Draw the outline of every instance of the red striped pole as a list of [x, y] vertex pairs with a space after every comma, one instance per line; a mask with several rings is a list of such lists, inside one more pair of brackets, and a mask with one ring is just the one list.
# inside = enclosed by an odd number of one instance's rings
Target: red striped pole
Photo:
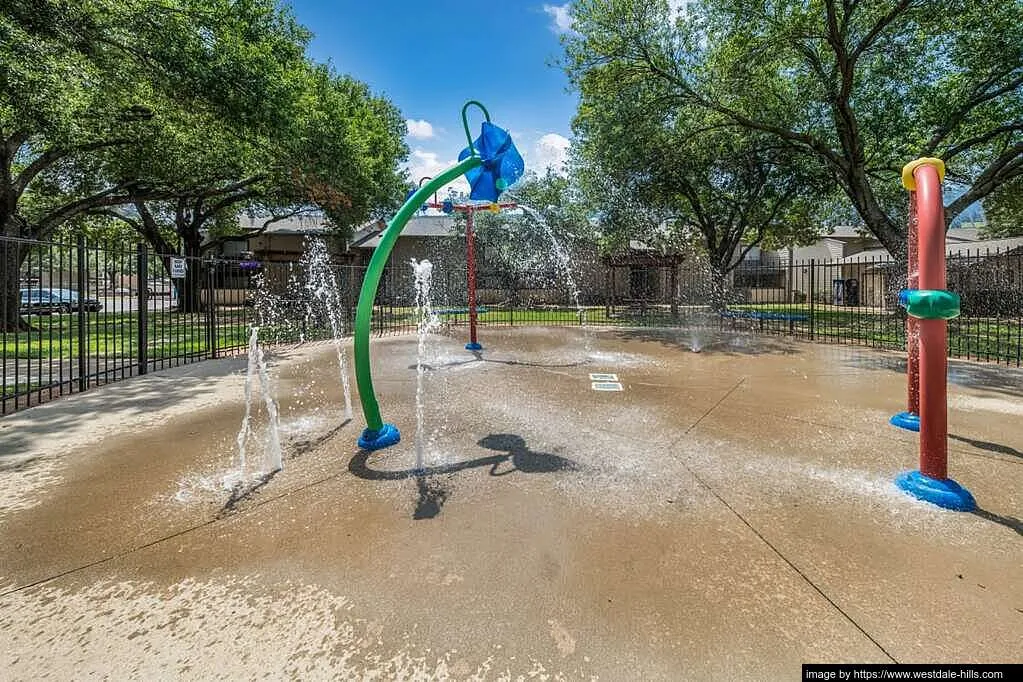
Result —
[[[917, 319], [907, 314], [906, 323], [907, 345], [907, 412], [911, 415], [920, 416], [920, 383], [919, 329]], [[917, 191], [910, 191], [910, 209], [907, 238], [908, 264], [908, 274], [907, 289], [914, 290], [919, 288], [919, 274], [918, 233], [919, 221], [917, 210]]]
[[[947, 479], [947, 321], [943, 319], [922, 319], [918, 321], [919, 330], [920, 384], [920, 473], [935, 479]], [[946, 286], [945, 227], [941, 182], [937, 168], [930, 164], [921, 164], [912, 171], [917, 186], [919, 230], [919, 289], [944, 291]]]
[[948, 509], [971, 511], [976, 510], [976, 502], [971, 493], [955, 481], [948, 478], [947, 449], [947, 321], [960, 315], [960, 298], [946, 289], [945, 224], [941, 184], [944, 176], [944, 164], [940, 159], [924, 158], [907, 164], [902, 173], [903, 184], [910, 193], [918, 230], [917, 241], [918, 288], [911, 288], [899, 296], [909, 316], [916, 318], [919, 341], [919, 470], [907, 472], [896, 478], [896, 485], [913, 496]]
[[515, 203], [464, 204], [456, 205], [451, 201], [441, 203], [435, 202], [424, 204], [430, 208], [440, 210], [446, 213], [461, 212], [466, 214], [466, 246], [467, 268], [468, 310], [470, 333], [470, 341], [465, 346], [466, 350], [479, 351], [483, 348], [477, 338], [478, 311], [477, 306], [474, 237], [474, 212], [478, 209], [485, 209], [498, 214], [501, 210], [518, 207]]
[[468, 278], [468, 300], [470, 335], [470, 343], [466, 348], [473, 349], [478, 349], [477, 330], [476, 285], [476, 276], [474, 250], [473, 221], [474, 211], [470, 207], [466, 212], [466, 233]]

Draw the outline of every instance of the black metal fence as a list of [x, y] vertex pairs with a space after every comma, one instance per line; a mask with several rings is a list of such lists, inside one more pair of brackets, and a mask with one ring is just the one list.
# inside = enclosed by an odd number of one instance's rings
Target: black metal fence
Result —
[[[680, 268], [675, 291], [608, 307], [606, 315], [617, 323], [675, 326], [707, 326], [761, 333], [778, 334], [821, 343], [853, 344], [894, 351], [906, 348], [905, 310], [897, 304], [899, 291], [906, 287], [906, 266], [889, 258], [852, 256], [839, 260], [812, 260], [787, 263], [746, 263], [717, 284], [699, 268]], [[962, 296], [962, 315], [949, 322], [948, 347], [950, 357], [1023, 366], [1023, 246], [1006, 252], [958, 247], [947, 255], [948, 288]]]
[[[151, 253], [145, 246], [88, 244], [82, 239], [70, 245], [1, 238], [0, 251], [4, 270], [0, 292], [0, 318], [5, 323], [0, 334], [0, 377], [3, 383], [2, 412], [7, 413], [53, 398], [151, 371], [230, 353], [244, 347], [250, 314], [244, 305], [218, 301], [219, 284], [224, 280], [226, 264], [184, 258], [188, 279], [171, 280], [168, 271], [170, 257]], [[206, 306], [212, 295], [216, 305]]]
[[[246, 351], [251, 327], [258, 326], [264, 343], [295, 343], [325, 339], [351, 330], [364, 268], [309, 260], [267, 263], [157, 255], [143, 245], [57, 244], [0, 237], [0, 380], [0, 415], [61, 396], [159, 369]], [[482, 270], [478, 281], [479, 323], [483, 326], [547, 325], [598, 325], [688, 327], [782, 335], [814, 342], [852, 344], [895, 350], [905, 348], [905, 312], [896, 304], [898, 291], [905, 286], [905, 267], [888, 259], [851, 257], [840, 261], [764, 262], [744, 264], [724, 278], [716, 278], [697, 263], [621, 266], [601, 272], [575, 273], [575, 288], [564, 278], [540, 281]], [[1023, 248], [1012, 251], [949, 253], [948, 287], [962, 296], [963, 315], [949, 323], [949, 355], [955, 357], [1023, 366]], [[415, 331], [413, 270], [404, 263], [392, 263], [386, 270], [375, 305], [372, 330], [377, 335]], [[449, 267], [434, 273], [431, 300], [438, 315], [447, 326], [466, 325], [468, 318], [465, 271]]]

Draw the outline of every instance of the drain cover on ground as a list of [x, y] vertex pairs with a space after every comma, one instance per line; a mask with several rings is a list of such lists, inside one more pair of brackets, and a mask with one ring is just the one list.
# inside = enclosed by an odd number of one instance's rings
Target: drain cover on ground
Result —
[[618, 380], [617, 374], [611, 373], [590, 373], [589, 376], [591, 382], [617, 382]]
[[591, 383], [591, 388], [596, 391], [623, 391], [623, 385], [619, 382], [601, 382], [595, 381]]

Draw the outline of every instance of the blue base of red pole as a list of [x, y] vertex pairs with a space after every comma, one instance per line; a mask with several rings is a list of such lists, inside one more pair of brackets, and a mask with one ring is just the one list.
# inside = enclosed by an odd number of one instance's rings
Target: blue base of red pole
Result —
[[898, 476], [895, 482], [897, 487], [915, 497], [943, 508], [958, 511], [973, 511], [976, 507], [976, 503], [971, 493], [951, 479], [935, 479], [925, 475], [918, 471], [910, 471]]
[[376, 450], [388, 447], [397, 443], [400, 441], [400, 432], [394, 425], [385, 423], [380, 430], [375, 430], [368, 428], [364, 429], [358, 441], [358, 446], [365, 450]]
[[479, 351], [483, 350], [483, 346], [477, 342], [470, 342], [465, 345], [465, 350], [475, 351]]
[[890, 418], [889, 423], [894, 426], [915, 432], [919, 432], [920, 428], [920, 420], [919, 416], [910, 412], [900, 412]]

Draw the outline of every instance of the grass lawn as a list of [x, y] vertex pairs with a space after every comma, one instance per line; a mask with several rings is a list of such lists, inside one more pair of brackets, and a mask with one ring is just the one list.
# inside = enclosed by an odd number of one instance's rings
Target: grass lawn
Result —
[[[0, 357], [21, 359], [74, 358], [79, 355], [79, 327], [77, 314], [28, 317], [29, 322], [35, 327], [34, 331], [3, 334], [0, 344]], [[188, 313], [182, 314], [151, 310], [147, 321], [149, 359], [207, 352], [208, 343], [206, 335], [207, 322], [205, 313]], [[85, 323], [85, 352], [91, 358], [117, 358], [137, 356], [138, 336], [138, 315], [134, 313], [87, 313]], [[240, 317], [217, 321], [217, 349], [226, 349], [245, 345], [248, 340], [247, 321]]]
[[[527, 309], [490, 309], [478, 318], [481, 323], [492, 324], [545, 324], [576, 325], [580, 324], [579, 310], [572, 308], [531, 308]], [[605, 324], [609, 322], [603, 307], [589, 307], [583, 306], [584, 323], [588, 324]]]
[[[852, 308], [819, 304], [812, 307], [807, 304], [756, 304], [730, 306], [730, 310], [746, 310], [806, 316], [807, 320], [793, 322], [793, 333], [814, 340], [832, 341], [837, 343], [852, 342], [879, 348], [900, 349], [905, 347], [905, 315], [895, 310], [884, 311], [874, 308]], [[949, 321], [949, 352], [951, 357], [995, 361], [1015, 365], [1020, 364], [1023, 345], [1023, 327], [1018, 319], [1005, 319], [982, 317], [962, 317]], [[764, 331], [789, 331], [789, 322], [781, 320], [767, 320], [763, 322]], [[746, 320], [744, 322], [757, 325], [758, 321]]]
[[[527, 308], [495, 308], [483, 305], [480, 309], [486, 311], [478, 313], [478, 324], [495, 325], [538, 324], [579, 325], [579, 311], [573, 307]], [[374, 332], [383, 326], [414, 329], [417, 323], [415, 307], [380, 307], [374, 312], [373, 323]], [[437, 307], [437, 312], [441, 321], [456, 324], [467, 324], [469, 315], [465, 306], [454, 308]], [[583, 306], [586, 324], [600, 324], [617, 323], [617, 320], [609, 320], [606, 316], [604, 306]]]
[[[585, 324], [600, 325], [661, 326], [712, 325], [767, 333], [788, 334], [815, 341], [855, 344], [897, 350], [905, 347], [904, 317], [901, 311], [804, 304], [748, 304], [728, 306], [731, 312], [771, 312], [772, 318], [718, 318], [711, 310], [680, 307], [680, 317], [673, 317], [666, 306], [651, 306], [644, 312], [619, 308], [616, 316], [608, 317], [603, 306], [584, 306]], [[988, 360], [1017, 365], [1022, 361], [1023, 332], [1019, 320], [969, 317], [949, 322], [949, 350], [952, 357]], [[74, 359], [79, 355], [77, 314], [32, 316], [28, 318], [36, 330], [1, 336], [0, 357], [7, 359]], [[183, 313], [150, 310], [148, 321], [148, 355], [151, 360], [209, 354], [206, 312]], [[138, 313], [103, 312], [86, 314], [85, 342], [87, 355], [92, 358], [137, 358]], [[579, 325], [579, 312], [571, 307], [496, 308], [484, 306], [478, 318], [480, 325]], [[227, 352], [247, 347], [252, 312], [250, 308], [217, 308], [214, 343], [218, 352]], [[301, 319], [262, 328], [261, 337], [276, 344], [330, 338], [332, 331], [321, 322]], [[417, 324], [415, 308], [378, 306], [374, 313], [371, 329], [374, 333], [413, 331]], [[459, 326], [469, 323], [465, 308], [441, 309], [440, 320]]]

